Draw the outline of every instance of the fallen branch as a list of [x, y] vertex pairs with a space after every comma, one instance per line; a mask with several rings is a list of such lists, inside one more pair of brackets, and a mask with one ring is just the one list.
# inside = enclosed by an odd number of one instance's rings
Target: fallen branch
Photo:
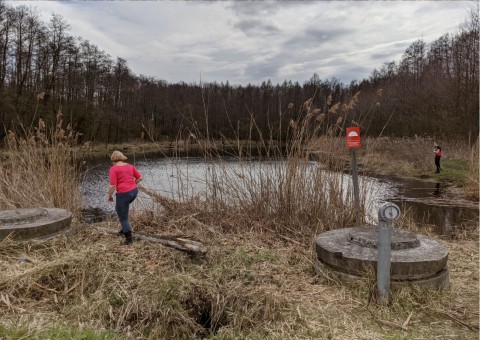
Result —
[[142, 240], [149, 241], [155, 243], [159, 243], [163, 245], [168, 246], [180, 250], [193, 253], [206, 253], [207, 249], [202, 243], [195, 241], [183, 238], [176, 237], [171, 239], [159, 238], [143, 235], [138, 235], [138, 233], [135, 237]]
[[265, 226], [262, 228], [264, 228], [277, 236], [285, 240], [296, 244], [301, 246], [305, 246], [303, 244], [298, 241], [295, 240], [288, 237], [275, 232], [271, 229]]
[[55, 294], [59, 294], [61, 293], [56, 290], [51, 288], [46, 287], [35, 282], [34, 285], [43, 290], [49, 291], [55, 293]]
[[163, 206], [168, 212], [173, 212], [178, 204], [173, 200], [160, 195], [151, 190], [147, 189], [146, 188], [142, 186], [138, 186], [138, 189], [144, 193], [148, 195]]
[[[178, 203], [173, 200], [160, 195], [151, 190], [145, 188], [141, 186], [138, 186], [138, 189], [152, 198], [158, 203], [160, 203], [169, 213], [176, 209]], [[215, 233], [214, 229], [195, 218], [196, 213], [180, 218], [179, 221], [191, 221], [199, 227], [208, 229], [210, 232]]]
[[[399, 329], [404, 331], [408, 331], [409, 330], [405, 327], [407, 326], [397, 324], [386, 320], [378, 319], [374, 314], [372, 311], [368, 310], [374, 320], [380, 325], [386, 326]], [[409, 322], [410, 317], [409, 315], [409, 318], [407, 319]], [[404, 324], [407, 323], [408, 325], [408, 322], [404, 322]]]
[[444, 315], [448, 317], [453, 321], [468, 328], [473, 331], [478, 330], [479, 330], [479, 326], [477, 325], [472, 325], [464, 322], [457, 318], [446, 312], [437, 310], [436, 312], [440, 314]]
[[402, 323], [402, 327], [407, 328], [408, 325], [413, 314], [413, 312], [410, 312], [409, 316], [407, 318], [403, 324]]
[[[190, 253], [203, 254], [207, 252], [207, 249], [202, 243], [184, 238], [178, 237], [162, 237], [162, 238], [139, 234], [135, 232], [134, 239], [138, 239], [160, 244], [183, 251]], [[112, 234], [117, 234], [117, 231], [102, 227], [94, 226], [97, 230], [105, 232]]]
[[195, 217], [196, 214], [192, 214], [187, 217], [187, 221], [189, 221], [193, 222], [196, 226], [200, 228], [209, 230], [212, 233], [216, 233], [216, 231], [211, 227], [200, 221], [196, 218]]
[[406, 331], [409, 330], [405, 327], [404, 327], [401, 325], [385, 320], [379, 319], [375, 319], [379, 324], [387, 326], [394, 328], [400, 329], [401, 330]]

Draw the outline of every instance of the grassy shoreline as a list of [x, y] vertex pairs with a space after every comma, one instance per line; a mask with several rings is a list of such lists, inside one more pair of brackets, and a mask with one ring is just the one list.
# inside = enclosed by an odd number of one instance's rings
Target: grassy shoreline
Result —
[[[408, 286], [393, 292], [389, 306], [375, 304], [374, 277], [366, 277], [351, 285], [321, 280], [314, 271], [315, 249], [313, 242], [315, 235], [325, 230], [350, 226], [353, 222], [351, 190], [340, 185], [348, 156], [343, 139], [314, 140], [325, 152], [319, 160], [335, 171], [336, 176], [328, 176], [320, 169], [311, 170], [307, 148], [300, 148], [288, 156], [287, 166], [277, 164], [266, 173], [253, 172], [247, 167], [232, 174], [220, 165], [207, 180], [210, 190], [203, 200], [180, 195], [179, 201], [163, 203], [146, 212], [131, 212], [134, 230], [157, 236], [181, 236], [202, 242], [209, 248], [205, 256], [193, 256], [144, 241], [135, 242], [132, 247], [121, 246], [118, 238], [75, 220], [70, 233], [47, 241], [14, 242], [10, 239], [0, 240], [0, 339], [196, 339], [330, 339], [473, 338], [479, 331], [479, 271], [478, 228], [460, 228], [448, 237], [430, 236], [445, 242], [450, 252], [451, 288], [433, 292]], [[90, 153], [107, 158], [115, 148], [136, 157], [162, 145], [129, 145], [125, 144], [80, 151], [55, 144], [46, 154], [29, 147], [10, 149], [9, 161], [2, 164], [4, 184], [0, 193], [1, 207], [57, 206], [75, 210], [79, 203], [71, 194], [79, 185], [71, 175], [77, 170], [71, 164], [71, 150], [80, 160]], [[395, 165], [398, 173], [431, 168], [428, 141], [414, 142], [382, 139], [366, 143], [363, 157], [365, 167], [379, 169], [384, 162]], [[418, 225], [404, 217], [395, 226], [423, 233], [429, 233], [428, 226]], [[118, 227], [115, 220], [101, 224], [115, 231]], [[459, 149], [456, 156], [460, 159], [469, 153]], [[391, 163], [392, 149], [397, 163]]]
[[[367, 278], [350, 285], [322, 281], [315, 275], [313, 266], [314, 250], [309, 242], [291, 242], [272, 234], [226, 232], [225, 225], [211, 225], [205, 230], [179, 224], [161, 228], [151, 227], [150, 234], [182, 234], [203, 241], [210, 249], [204, 257], [193, 257], [168, 248], [142, 241], [136, 242], [131, 248], [121, 247], [115, 236], [94, 232], [91, 226], [77, 224], [69, 235], [45, 243], [32, 241], [19, 244], [3, 241], [0, 245], [0, 262], [5, 271], [0, 283], [3, 298], [8, 297], [9, 304], [0, 303], [0, 338], [13, 339], [27, 338], [78, 339], [185, 339], [198, 338], [221, 339], [312, 339], [459, 338], [473, 338], [478, 335], [478, 259], [478, 238], [476, 234], [458, 235], [459, 239], [444, 240], [450, 252], [449, 261], [452, 287], [438, 292], [409, 287], [394, 291], [389, 306], [372, 303], [373, 281]], [[18, 263], [19, 257], [28, 258], [28, 262]]]
[[[358, 160], [360, 171], [367, 174], [400, 177], [410, 177], [424, 180], [439, 181], [451, 187], [464, 189], [464, 193], [458, 190], [451, 190], [451, 194], [465, 196], [468, 200], [479, 201], [478, 178], [478, 148], [470, 149], [466, 144], [459, 142], [452, 142], [446, 150], [442, 159], [442, 170], [440, 174], [435, 173], [434, 157], [430, 145], [431, 139], [379, 138], [366, 138], [361, 149], [358, 150]], [[119, 150], [133, 159], [146, 159], [152, 157], [201, 157], [207, 153], [228, 156], [237, 157], [241, 148], [256, 156], [268, 153], [264, 150], [278, 150], [276, 142], [265, 148], [265, 144], [245, 141], [229, 142], [214, 141], [208, 147], [195, 143], [171, 143], [167, 142], [155, 143], [136, 142], [104, 145], [95, 144], [91, 150], [76, 149], [79, 155], [88, 159], [109, 159], [109, 155], [115, 150]], [[334, 142], [338, 145], [336, 150], [343, 149], [338, 155], [328, 155], [329, 161], [333, 157], [337, 157], [349, 167], [350, 157], [345, 147], [343, 138], [339, 138]], [[314, 153], [318, 151], [322, 152], [323, 146], [322, 141], [313, 141], [306, 152], [313, 155], [312, 159], [322, 161], [322, 158]]]

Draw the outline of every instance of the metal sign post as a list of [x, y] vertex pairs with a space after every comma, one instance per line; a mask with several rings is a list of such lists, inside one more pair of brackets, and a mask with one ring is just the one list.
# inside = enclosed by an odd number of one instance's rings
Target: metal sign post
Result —
[[400, 216], [400, 208], [392, 203], [388, 202], [380, 206], [378, 216], [379, 221], [378, 224], [378, 248], [377, 271], [377, 303], [384, 304], [388, 303], [388, 295], [390, 291], [390, 279], [391, 257], [391, 237], [394, 220], [395, 222]]
[[357, 226], [360, 226], [361, 221], [360, 214], [360, 203], [359, 194], [358, 173], [357, 166], [356, 153], [356, 149], [351, 149], [352, 157], [352, 177], [354, 193], [354, 201], [355, 217], [355, 221]]
[[357, 226], [360, 226], [361, 221], [360, 214], [360, 205], [359, 192], [358, 175], [356, 155], [356, 149], [360, 148], [360, 128], [356, 127], [351, 127], [346, 129], [347, 135], [347, 147], [351, 149], [352, 159], [352, 177], [354, 193], [354, 198], [355, 220]]

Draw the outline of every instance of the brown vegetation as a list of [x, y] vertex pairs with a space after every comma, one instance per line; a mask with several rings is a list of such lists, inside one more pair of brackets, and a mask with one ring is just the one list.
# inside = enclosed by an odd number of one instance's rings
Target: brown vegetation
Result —
[[[77, 224], [68, 235], [46, 242], [31, 241], [22, 243], [0, 242], [0, 265], [4, 268], [0, 280], [0, 314], [2, 318], [0, 334], [7, 338], [17, 333], [26, 338], [46, 337], [57, 329], [67, 329], [71, 337], [81, 338], [88, 329], [108, 338], [182, 339], [203, 338], [301, 338], [305, 339], [358, 338], [381, 339], [388, 337], [424, 338], [453, 336], [470, 339], [478, 334], [478, 241], [476, 237], [446, 242], [450, 252], [449, 260], [452, 288], [441, 291], [427, 291], [411, 287], [395, 291], [388, 307], [374, 304], [374, 283], [369, 277], [349, 285], [319, 280], [313, 266], [314, 252], [311, 241], [297, 242], [265, 229], [251, 230], [251, 226], [228, 218], [206, 223], [204, 228], [186, 219], [181, 220], [173, 216], [168, 219], [149, 221], [150, 227], [143, 226], [143, 231], [156, 235], [181, 234], [201, 241], [210, 248], [204, 257], [193, 257], [168, 248], [142, 241], [136, 243], [130, 248], [122, 247], [115, 236], [95, 232], [93, 228]], [[186, 213], [179, 209], [177, 217]]]
[[7, 148], [2, 154], [2, 162], [0, 168], [0, 209], [8, 209], [28, 207], [61, 207], [76, 212], [80, 205], [78, 167], [75, 151], [71, 146], [76, 140], [68, 138], [74, 135], [68, 126], [69, 135], [64, 136], [63, 123], [59, 110], [56, 128], [48, 132], [42, 120], [39, 120], [39, 129], [24, 131], [23, 137], [18, 137], [12, 132], [7, 139]]
[[[301, 338], [306, 339], [407, 337], [412, 338], [443, 336], [452, 334], [469, 339], [478, 333], [478, 230], [464, 230], [452, 239], [444, 240], [449, 248], [452, 288], [440, 291], [427, 291], [412, 287], [394, 291], [389, 306], [380, 306], [375, 303], [374, 277], [366, 277], [351, 285], [342, 285], [334, 280], [320, 280], [315, 273], [313, 239], [316, 234], [328, 229], [349, 226], [353, 222], [352, 187], [342, 184], [346, 178], [342, 171], [348, 158], [343, 138], [316, 136], [323, 123], [308, 116], [296, 122], [285, 158], [277, 149], [268, 149], [269, 141], [261, 141], [257, 147], [269, 150], [273, 169], [268, 172], [252, 165], [250, 158], [252, 148], [239, 151], [237, 158], [240, 167], [234, 173], [219, 159], [204, 180], [208, 189], [204, 196], [192, 197], [180, 190], [176, 200], [157, 200], [160, 204], [154, 209], [131, 213], [135, 231], [158, 236], [181, 236], [202, 242], [209, 248], [205, 256], [193, 256], [144, 241], [135, 242], [132, 247], [124, 247], [111, 235], [76, 221], [69, 234], [47, 241], [14, 242], [8, 239], [0, 241], [0, 265], [3, 269], [0, 281], [0, 337], [11, 338], [85, 337], [87, 331], [106, 338], [184, 339], [201, 338]], [[75, 210], [78, 202], [71, 193], [78, 193], [77, 168], [71, 166], [70, 147], [49, 142], [31, 148], [14, 147], [1, 171], [19, 174], [24, 181], [11, 176], [3, 176], [6, 190], [1, 197], [3, 208], [37, 205], [58, 206]], [[378, 140], [384, 150], [391, 150], [398, 155], [409, 142], [398, 143], [394, 140]], [[424, 227], [403, 218], [399, 223], [400, 227], [425, 231]], [[313, 154], [333, 171], [326, 171], [309, 160]], [[365, 148], [371, 152], [377, 148], [374, 141], [367, 141]], [[116, 222], [108, 222], [105, 226], [116, 231]], [[205, 149], [207, 155], [215, 156], [215, 150]], [[180, 179], [188, 183], [188, 176]]]
[[465, 186], [465, 192], [468, 197], [478, 200], [479, 198], [479, 192], [480, 188], [479, 179], [479, 158], [480, 160], [479, 153], [479, 140], [478, 138], [471, 151], [469, 162], [469, 170], [467, 176], [467, 180]]

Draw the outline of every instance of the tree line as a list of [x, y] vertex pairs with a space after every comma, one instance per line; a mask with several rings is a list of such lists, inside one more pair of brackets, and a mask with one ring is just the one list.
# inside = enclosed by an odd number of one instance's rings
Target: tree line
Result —
[[274, 85], [269, 79], [260, 84], [232, 85], [228, 82], [192, 83], [171, 83], [151, 76], [137, 75], [130, 69], [125, 59], [112, 57], [87, 40], [72, 35], [68, 24], [61, 16], [53, 14], [47, 23], [41, 21], [35, 8], [21, 6], [13, 7], [0, 0], [0, 122], [0, 140], [10, 130], [19, 133], [38, 124], [39, 119], [47, 126], [55, 126], [60, 111], [71, 130], [83, 132], [83, 141], [122, 142], [139, 138], [155, 140], [171, 139], [194, 132], [207, 138], [262, 139], [285, 140], [300, 119], [311, 119], [311, 124], [321, 124], [320, 134], [341, 134], [344, 126], [355, 125], [362, 127], [362, 134], [374, 136], [385, 135], [403, 136], [426, 135], [441, 138], [451, 137], [472, 140], [478, 137], [479, 47], [478, 11], [471, 11], [457, 33], [453, 35], [446, 34], [429, 44], [422, 40], [415, 41], [408, 47], [400, 60], [387, 62], [373, 72], [368, 79], [344, 84], [335, 78], [323, 80], [316, 73], [302, 84], [288, 80]]

